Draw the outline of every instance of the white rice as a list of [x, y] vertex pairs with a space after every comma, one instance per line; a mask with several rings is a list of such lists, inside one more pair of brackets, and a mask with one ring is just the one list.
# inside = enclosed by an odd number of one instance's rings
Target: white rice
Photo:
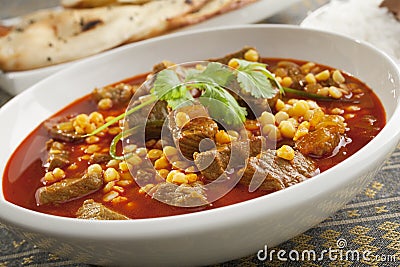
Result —
[[325, 30], [343, 34], [361, 40], [366, 41], [385, 52], [400, 63], [400, 22], [385, 8], [378, 8], [382, 0], [333, 0], [320, 10], [312, 14], [304, 20], [301, 26]]

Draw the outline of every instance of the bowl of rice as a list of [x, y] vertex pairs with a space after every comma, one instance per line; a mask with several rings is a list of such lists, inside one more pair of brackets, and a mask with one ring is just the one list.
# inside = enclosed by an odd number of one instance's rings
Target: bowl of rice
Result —
[[400, 65], [400, 21], [385, 7], [380, 7], [382, 0], [333, 0], [327, 4], [316, 10], [304, 19], [300, 26], [305, 27], [329, 31], [345, 35], [358, 40], [366, 41], [389, 55]]

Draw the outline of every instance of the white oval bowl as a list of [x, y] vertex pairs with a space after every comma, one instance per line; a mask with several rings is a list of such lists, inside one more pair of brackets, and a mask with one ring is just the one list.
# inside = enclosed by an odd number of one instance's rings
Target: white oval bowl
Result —
[[152, 266], [203, 265], [221, 262], [245, 256], [263, 249], [265, 245], [274, 246], [305, 231], [328, 217], [359, 193], [393, 151], [400, 139], [400, 112], [399, 108], [400, 82], [400, 69], [389, 57], [367, 44], [335, 34], [292, 26], [264, 25], [251, 25], [219, 28], [176, 34], [130, 45], [72, 66], [42, 81], [13, 99], [0, 110], [0, 123], [4, 129], [0, 133], [2, 152], [0, 156], [0, 172], [3, 173], [7, 161], [19, 144], [38, 124], [75, 99], [91, 92], [94, 87], [106, 85], [150, 70], [154, 64], [167, 59], [178, 63], [217, 57], [249, 45], [257, 47], [263, 57], [277, 57], [310, 60], [344, 70], [356, 76], [373, 88], [383, 103], [387, 114], [387, 125], [372, 141], [348, 159], [318, 176], [284, 190], [252, 200], [213, 210], [171, 217], [123, 221], [89, 221], [48, 215], [28, 210], [9, 203], [0, 194], [0, 220], [10, 228], [20, 232], [24, 237], [44, 249], [65, 257], [87, 263], [103, 265]]

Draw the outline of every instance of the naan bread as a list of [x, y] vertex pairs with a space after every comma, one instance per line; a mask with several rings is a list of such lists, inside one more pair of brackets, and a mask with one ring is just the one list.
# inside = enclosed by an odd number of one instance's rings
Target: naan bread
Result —
[[32, 69], [66, 62], [96, 54], [127, 42], [142, 40], [166, 32], [172, 28], [170, 21], [176, 18], [198, 10], [208, 1], [204, 0], [164, 0], [162, 1], [154, 1], [141, 5], [129, 5], [83, 9], [49, 10], [42, 11], [26, 17], [8, 34], [0, 39], [0, 69], [7, 71], [16, 71]]
[[255, 2], [259, 0], [209, 0], [202, 8], [195, 12], [190, 13], [184, 16], [178, 17], [171, 20], [171, 24], [175, 27], [181, 27], [190, 25], [198, 23], [215, 16], [221, 14], [237, 9], [249, 4], [250, 4]]
[[[70, 8], [89, 8], [105, 6], [109, 5], [122, 4], [143, 4], [152, 1], [153, 0], [149, 0], [61, 0], [61, 4], [63, 7]], [[154, 0], [153, 1], [163, 1], [161, 0]]]

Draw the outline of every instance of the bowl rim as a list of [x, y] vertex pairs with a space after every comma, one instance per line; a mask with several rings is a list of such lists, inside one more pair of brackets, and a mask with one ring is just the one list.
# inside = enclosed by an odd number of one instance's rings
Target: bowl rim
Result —
[[[65, 236], [79, 238], [83, 237], [97, 239], [111, 239], [151, 238], [156, 238], [162, 236], [182, 235], [186, 233], [204, 231], [204, 227], [218, 229], [226, 226], [227, 220], [237, 224], [243, 221], [258, 218], [259, 214], [253, 210], [270, 213], [283, 207], [290, 207], [290, 201], [282, 201], [282, 199], [290, 199], [297, 195], [303, 195], [303, 201], [310, 201], [322, 193], [317, 191], [326, 181], [325, 177], [330, 176], [334, 172], [338, 172], [334, 181], [330, 180], [330, 191], [341, 186], [346, 179], [346, 175], [358, 175], [362, 171], [351, 166], [361, 166], [372, 159], [366, 152], [378, 155], [388, 152], [375, 145], [380, 142], [382, 147], [391, 142], [400, 140], [400, 129], [396, 129], [395, 122], [400, 120], [400, 108], [399, 99], [397, 99], [397, 105], [385, 126], [377, 136], [348, 159], [313, 178], [286, 189], [253, 199], [235, 204], [215, 209], [187, 214], [156, 218], [138, 219], [123, 221], [99, 221], [70, 218], [45, 214], [20, 207], [5, 200], [2, 191], [0, 195], [0, 220], [18, 227], [57, 236]], [[13, 98], [0, 109], [0, 114], [7, 112], [7, 109], [26, 95], [38, 89], [62, 73], [71, 69], [79, 68], [100, 58], [108, 57], [126, 50], [133, 49], [137, 46], [143, 46], [149, 43], [159, 42], [184, 35], [205, 34], [209, 32], [254, 29], [286, 29], [292, 31], [316, 32], [320, 34], [334, 36], [347, 42], [354, 42], [368, 47], [383, 57], [387, 62], [393, 66], [400, 80], [400, 68], [393, 59], [368, 43], [339, 34], [315, 29], [303, 28], [296, 25], [281, 25], [269, 24], [267, 25], [244, 25], [226, 26], [175, 33], [170, 35], [162, 36], [118, 48], [95, 57], [82, 60], [79, 64], [69, 66], [65, 69], [46, 78]], [[63, 227], [62, 234], [59, 227], [60, 223], [74, 227]], [[103, 232], [101, 236], [97, 235], [99, 231]], [[265, 203], [271, 204], [266, 207]], [[180, 227], [175, 227], [179, 223]]]

